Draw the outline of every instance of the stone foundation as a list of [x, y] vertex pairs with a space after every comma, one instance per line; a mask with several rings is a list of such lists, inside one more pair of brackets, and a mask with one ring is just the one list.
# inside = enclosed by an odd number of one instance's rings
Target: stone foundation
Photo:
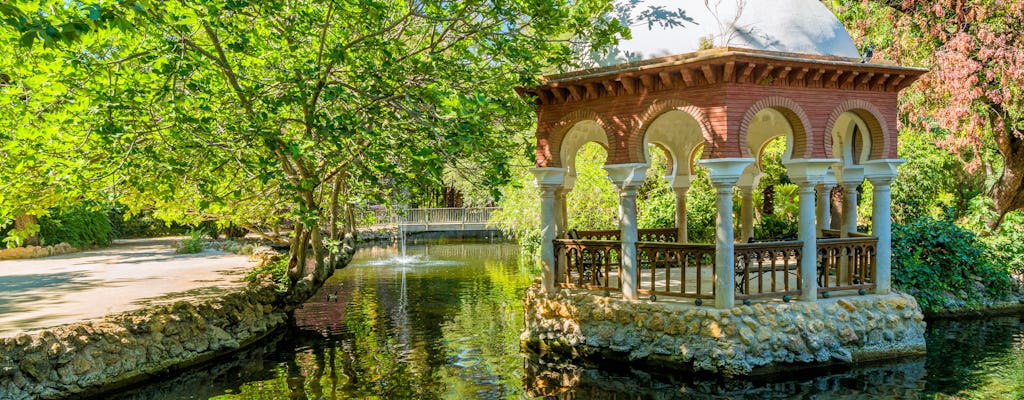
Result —
[[0, 339], [0, 398], [14, 400], [68, 398], [91, 394], [143, 380], [154, 374], [200, 362], [234, 350], [261, 338], [286, 322], [285, 312], [272, 306], [277, 298], [273, 282], [265, 281], [209, 301], [195, 302], [182, 301], [106, 317]]
[[563, 290], [546, 294], [535, 285], [527, 290], [524, 301], [526, 327], [521, 337], [525, 346], [586, 357], [597, 356], [664, 365], [686, 370], [705, 371], [730, 375], [746, 375], [822, 363], [863, 361], [924, 353], [925, 321], [913, 296], [902, 294], [851, 296], [820, 300], [816, 302], [760, 302], [727, 310], [698, 306], [674, 300], [648, 301], [626, 301], [616, 295], [606, 297], [596, 292]]

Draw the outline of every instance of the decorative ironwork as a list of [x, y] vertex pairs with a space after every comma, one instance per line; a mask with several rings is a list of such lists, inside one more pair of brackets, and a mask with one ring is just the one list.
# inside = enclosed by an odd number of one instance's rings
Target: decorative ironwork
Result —
[[799, 241], [788, 241], [784, 242], [764, 242], [745, 244], [735, 244], [735, 262], [737, 299], [778, 298], [800, 294], [803, 283], [800, 274], [801, 251], [803, 242]]
[[711, 244], [692, 244], [641, 242], [636, 247], [640, 267], [638, 271], [638, 293], [644, 294], [694, 298], [714, 298], [716, 277], [714, 268], [715, 246]]
[[606, 241], [563, 239], [556, 239], [554, 243], [556, 258], [555, 273], [557, 278], [555, 286], [567, 288], [580, 288], [593, 290], [616, 289], [621, 288], [621, 262], [619, 254], [621, 250], [621, 243], [617, 241]]
[[842, 290], [874, 289], [876, 280], [875, 273], [877, 237], [851, 237], [849, 238], [821, 239], [817, 243], [818, 289], [819, 293]]

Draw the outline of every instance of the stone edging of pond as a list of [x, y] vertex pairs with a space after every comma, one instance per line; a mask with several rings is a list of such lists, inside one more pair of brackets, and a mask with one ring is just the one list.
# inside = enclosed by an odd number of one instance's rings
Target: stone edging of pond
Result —
[[80, 250], [67, 243], [59, 243], [59, 244], [47, 246], [34, 246], [18, 247], [0, 250], [0, 260], [28, 259], [45, 257], [72, 253]]
[[946, 309], [939, 311], [925, 311], [924, 314], [927, 320], [962, 319], [972, 319], [999, 316], [1024, 314], [1024, 295], [1019, 295], [1014, 299], [1003, 301], [996, 301], [989, 304], [977, 307], [968, 307], [956, 309]]
[[196, 364], [237, 350], [261, 339], [287, 322], [287, 313], [274, 305], [278, 298], [273, 281], [264, 280], [211, 300], [199, 302], [181, 301], [22, 334], [0, 339], [0, 397], [6, 400], [75, 398], [97, 394], [143, 381], [159, 373]]
[[808, 302], [760, 302], [724, 310], [671, 301], [625, 301], [616, 296], [608, 297], [585, 291], [560, 290], [553, 293], [543, 293], [535, 285], [527, 289], [524, 304], [526, 324], [521, 340], [525, 348], [541, 352], [551, 352], [577, 356], [615, 359], [642, 364], [652, 364], [684, 371], [704, 371], [726, 375], [754, 375], [835, 363], [850, 363], [923, 354], [925, 322], [917, 302], [912, 296], [896, 293], [885, 295], [847, 296]]

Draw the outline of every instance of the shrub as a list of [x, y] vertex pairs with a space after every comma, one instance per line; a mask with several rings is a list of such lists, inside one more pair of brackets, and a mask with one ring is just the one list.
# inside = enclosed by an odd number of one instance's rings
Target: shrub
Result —
[[51, 245], [64, 242], [78, 248], [110, 245], [114, 231], [107, 213], [94, 204], [84, 203], [75, 205], [52, 209], [49, 215], [38, 218], [39, 230], [39, 235], [45, 245]]
[[754, 227], [754, 236], [758, 239], [778, 239], [795, 240], [798, 234], [798, 222], [776, 214], [763, 215], [761, 219]]
[[1024, 212], [1014, 211], [1006, 215], [1000, 229], [989, 236], [981, 237], [982, 242], [987, 245], [987, 255], [997, 268], [1004, 268], [1019, 280], [1024, 280], [1024, 228]]
[[289, 281], [287, 275], [287, 258], [282, 258], [261, 265], [254, 268], [247, 273], [244, 279], [249, 282], [254, 282], [267, 275], [276, 283], [276, 291], [279, 293], [284, 293], [288, 291]]
[[517, 179], [502, 188], [502, 198], [499, 203], [500, 209], [494, 212], [488, 224], [499, 228], [508, 236], [518, 241], [526, 249], [523, 254], [532, 254], [539, 248], [541, 240], [540, 223], [540, 194], [533, 181], [533, 176], [526, 167], [516, 171]]
[[949, 221], [932, 219], [926, 216], [917, 219], [908, 224], [894, 224], [893, 229], [893, 286], [915, 296], [923, 309], [932, 311], [984, 304], [990, 298], [1006, 297], [1012, 287], [1011, 279], [1006, 270], [997, 267], [985, 256], [986, 248], [973, 233]]
[[109, 212], [109, 218], [113, 227], [113, 231], [114, 237], [121, 238], [133, 238], [156, 237], [186, 235], [190, 233], [190, 228], [181, 224], [173, 223], [169, 224], [161, 220], [154, 218], [152, 211], [143, 211], [137, 214], [131, 215], [128, 212], [123, 206], [115, 205]]
[[191, 233], [189, 238], [184, 239], [177, 244], [176, 253], [181, 254], [193, 254], [202, 252], [204, 250], [205, 244], [203, 237], [204, 232], [200, 230], [193, 230]]

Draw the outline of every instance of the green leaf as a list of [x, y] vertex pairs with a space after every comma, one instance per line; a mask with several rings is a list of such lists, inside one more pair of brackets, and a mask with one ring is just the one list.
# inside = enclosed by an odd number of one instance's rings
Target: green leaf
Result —
[[19, 44], [24, 47], [32, 47], [33, 43], [37, 36], [36, 31], [28, 31], [23, 34], [19, 40]]
[[96, 4], [91, 5], [87, 6], [88, 14], [88, 18], [93, 21], [99, 21], [101, 17], [101, 10], [100, 5]]

